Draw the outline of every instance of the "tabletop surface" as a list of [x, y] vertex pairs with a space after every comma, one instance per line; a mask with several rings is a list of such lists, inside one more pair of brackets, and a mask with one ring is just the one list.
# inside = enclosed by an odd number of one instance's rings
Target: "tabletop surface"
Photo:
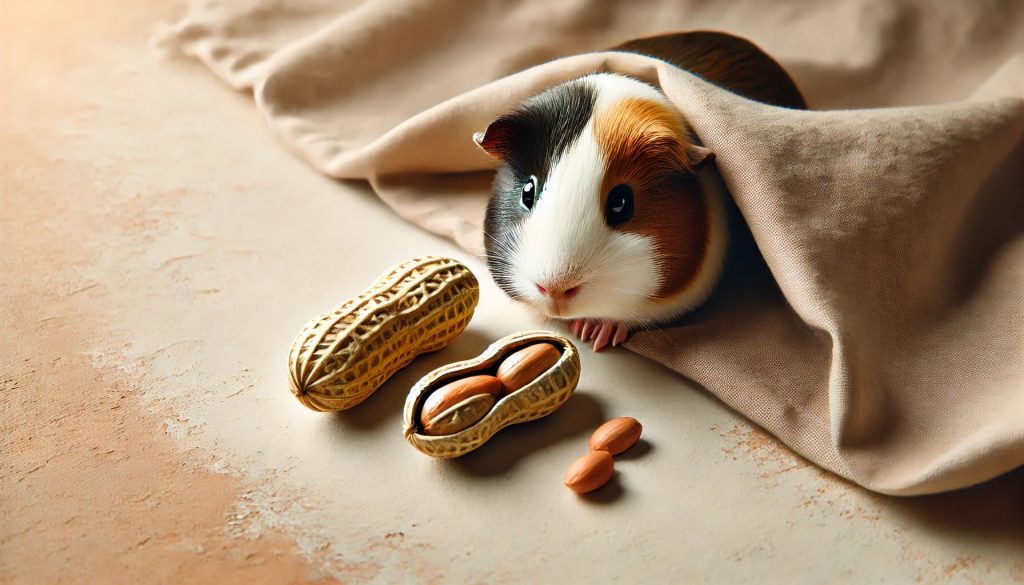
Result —
[[[0, 131], [1, 248], [0, 417], [0, 574], [23, 583], [152, 581], [283, 582], [799, 582], [1024, 583], [1024, 473], [1020, 470], [976, 488], [936, 496], [902, 499], [874, 495], [815, 468], [686, 379], [623, 350], [596, 354], [582, 347], [583, 374], [574, 398], [548, 419], [503, 430], [481, 449], [455, 461], [435, 461], [414, 450], [401, 436], [401, 408], [410, 385], [436, 366], [474, 356], [504, 334], [550, 325], [502, 296], [477, 258], [400, 220], [362, 183], [337, 182], [319, 175], [283, 148], [263, 126], [248, 96], [225, 88], [198, 64], [161, 55], [146, 44], [155, 23], [178, 13], [172, 2], [80, 3], [18, 0], [2, 25], [3, 88]], [[359, 407], [336, 415], [303, 408], [288, 391], [286, 361], [288, 345], [306, 320], [360, 292], [385, 270], [407, 258], [430, 254], [465, 260], [483, 284], [480, 304], [470, 326], [450, 347], [414, 361]], [[567, 464], [586, 451], [587, 437], [603, 420], [630, 415], [644, 423], [643, 442], [617, 460], [614, 482], [590, 496], [578, 497], [560, 484]]]

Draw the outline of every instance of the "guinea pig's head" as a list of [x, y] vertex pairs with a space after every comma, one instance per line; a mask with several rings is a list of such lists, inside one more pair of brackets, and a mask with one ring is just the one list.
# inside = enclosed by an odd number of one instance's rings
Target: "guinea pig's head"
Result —
[[560, 84], [533, 96], [474, 136], [478, 146], [500, 161], [485, 218], [485, 244], [489, 266], [497, 284], [514, 299], [531, 304], [551, 318], [601, 318], [631, 324], [665, 320], [696, 306], [706, 297], [720, 272], [726, 239], [724, 213], [718, 189], [699, 172], [715, 155], [696, 143], [681, 115], [658, 89], [634, 79], [614, 74], [594, 74]]

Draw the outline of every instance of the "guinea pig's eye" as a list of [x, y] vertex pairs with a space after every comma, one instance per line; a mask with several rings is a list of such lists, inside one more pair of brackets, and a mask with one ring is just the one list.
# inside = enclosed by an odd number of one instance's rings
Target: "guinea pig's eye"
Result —
[[620, 184], [613, 187], [609, 192], [607, 199], [605, 210], [605, 215], [606, 221], [609, 226], [613, 226], [624, 223], [632, 218], [634, 211], [634, 200], [632, 188], [625, 184]]
[[521, 200], [520, 202], [523, 209], [528, 211], [532, 209], [537, 198], [537, 181], [536, 177], [531, 176], [527, 182], [523, 185], [521, 195]]

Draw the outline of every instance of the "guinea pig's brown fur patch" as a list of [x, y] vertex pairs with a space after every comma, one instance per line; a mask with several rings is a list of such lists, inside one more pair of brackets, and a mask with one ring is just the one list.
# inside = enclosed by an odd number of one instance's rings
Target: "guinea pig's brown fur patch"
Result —
[[616, 185], [624, 183], [630, 186], [634, 195], [635, 212], [631, 220], [611, 228], [648, 237], [653, 241], [662, 274], [656, 296], [665, 300], [686, 289], [698, 274], [708, 247], [710, 224], [708, 200], [696, 177], [688, 153], [692, 146], [686, 139], [685, 123], [678, 112], [656, 101], [639, 98], [627, 98], [596, 114], [593, 127], [596, 140], [609, 164], [602, 184], [600, 210], [604, 208], [609, 191]]

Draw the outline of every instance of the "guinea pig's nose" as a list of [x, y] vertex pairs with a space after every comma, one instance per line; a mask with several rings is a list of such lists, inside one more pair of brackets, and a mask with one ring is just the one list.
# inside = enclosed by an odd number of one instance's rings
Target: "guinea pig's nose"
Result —
[[540, 293], [553, 299], [568, 299], [573, 297], [579, 292], [580, 286], [576, 285], [570, 287], [550, 285], [547, 288], [539, 283], [535, 283], [537, 288]]

